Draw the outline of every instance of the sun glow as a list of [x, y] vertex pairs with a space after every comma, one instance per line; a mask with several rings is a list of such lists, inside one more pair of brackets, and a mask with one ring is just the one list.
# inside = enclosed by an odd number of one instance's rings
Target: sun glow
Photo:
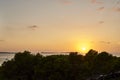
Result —
[[77, 48], [80, 53], [84, 55], [85, 54], [90, 50], [90, 43], [82, 43], [78, 45], [78, 48]]
[[86, 49], [86, 47], [84, 47], [80, 50], [85, 51]]
[[79, 52], [86, 53], [87, 53], [89, 49], [87, 46], [82, 46], [79, 50], [81, 51]]

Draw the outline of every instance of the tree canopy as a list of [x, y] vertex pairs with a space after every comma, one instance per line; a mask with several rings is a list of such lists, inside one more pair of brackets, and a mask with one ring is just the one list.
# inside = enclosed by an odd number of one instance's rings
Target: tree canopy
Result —
[[[70, 54], [68, 55], [56, 55], [44, 56], [38, 53], [35, 55], [31, 54], [29, 51], [25, 51], [21, 53], [16, 53], [13, 59], [9, 60], [4, 62], [0, 68], [0, 80], [85, 80], [98, 75], [105, 74], [113, 73], [117, 71], [120, 71], [120, 58], [112, 55], [106, 52], [104, 52], [98, 53], [98, 52], [94, 50], [90, 50], [84, 57], [83, 55], [76, 53], [78, 52], [70, 52]], [[117, 78], [116, 80], [118, 79], [119, 80], [120, 78], [119, 79]]]

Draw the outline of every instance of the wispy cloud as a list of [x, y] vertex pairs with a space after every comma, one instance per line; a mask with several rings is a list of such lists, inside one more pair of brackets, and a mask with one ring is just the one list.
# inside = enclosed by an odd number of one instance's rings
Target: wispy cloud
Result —
[[96, 42], [94, 41], [90, 41], [91, 44], [94, 44]]
[[114, 11], [119, 12], [120, 12], [120, 7], [116, 7], [114, 10]]
[[99, 41], [99, 43], [106, 44], [111, 44], [111, 42], [105, 41]]
[[120, 0], [118, 0], [116, 3], [116, 5], [119, 5], [120, 4]]
[[96, 10], [101, 11], [105, 9], [105, 7], [100, 7]]
[[38, 26], [36, 25], [31, 25], [33, 26], [28, 26], [28, 28], [34, 30], [38, 28]]
[[92, 3], [96, 3], [96, 0], [91, 0]]
[[3, 33], [4, 37], [10, 37], [8, 38], [13, 37], [14, 37], [18, 35], [20, 35], [21, 31], [23, 32], [26, 28], [28, 29], [28, 27], [25, 26], [27, 25], [19, 27], [15, 26], [5, 26], [3, 29]]
[[92, 44], [100, 44], [98, 43], [103, 44], [111, 44], [111, 42], [107, 41], [98, 41], [96, 42], [94, 41], [89, 42]]
[[95, 0], [91, 0], [91, 3], [98, 4], [103, 4], [103, 2], [101, 1]]
[[116, 3], [119, 4], [120, 4], [120, 0]]
[[73, 3], [72, 1], [68, 0], [59, 0], [62, 4], [69, 5]]

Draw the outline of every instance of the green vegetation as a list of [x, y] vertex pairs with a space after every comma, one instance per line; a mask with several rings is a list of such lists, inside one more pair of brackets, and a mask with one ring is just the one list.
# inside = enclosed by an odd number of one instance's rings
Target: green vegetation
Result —
[[[31, 54], [27, 51], [25, 51], [22, 53], [16, 53], [16, 54], [12, 60], [6, 61], [4, 62], [0, 68], [0, 80], [85, 80], [91, 77], [97, 76], [97, 75], [113, 73], [113, 72], [120, 71], [120, 58], [118, 57], [113, 56], [110, 54], [106, 52], [104, 52], [98, 53], [98, 52], [94, 50], [90, 50], [85, 56], [81, 55], [76, 52], [72, 52], [68, 55], [59, 55], [43, 56], [40, 54], [39, 53], [35, 55]], [[120, 78], [118, 79], [115, 80], [120, 80]]]

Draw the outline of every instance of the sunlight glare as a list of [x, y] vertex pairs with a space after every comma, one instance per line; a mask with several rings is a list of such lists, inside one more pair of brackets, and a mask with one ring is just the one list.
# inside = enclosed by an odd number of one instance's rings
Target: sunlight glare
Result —
[[82, 47], [82, 50], [85, 51], [87, 49], [84, 47]]
[[80, 53], [84, 55], [85, 54], [90, 50], [90, 43], [86, 43], [88, 42], [84, 43], [80, 43], [78, 46], [78, 49]]

